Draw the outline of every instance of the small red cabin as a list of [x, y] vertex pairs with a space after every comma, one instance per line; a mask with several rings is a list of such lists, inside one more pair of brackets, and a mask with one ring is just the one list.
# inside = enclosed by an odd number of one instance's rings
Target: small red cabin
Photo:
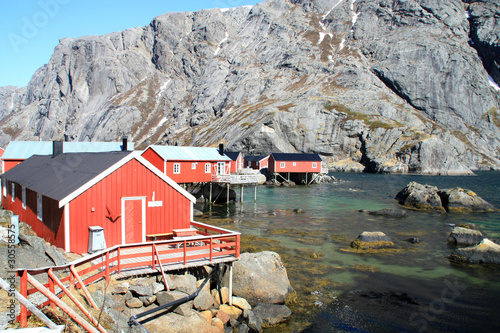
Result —
[[283, 153], [272, 153], [269, 158], [269, 173], [321, 173], [322, 161], [321, 157], [317, 154]]
[[230, 173], [238, 173], [243, 169], [243, 165], [244, 161], [243, 156], [241, 152], [224, 152], [225, 155], [229, 157], [232, 161], [231, 164]]
[[210, 182], [217, 179], [221, 176], [230, 174], [231, 163], [231, 159], [224, 154], [220, 154], [218, 148], [204, 147], [191, 147], [169, 146], [151, 145], [141, 155], [156, 167], [162, 172], [177, 183], [193, 183]]
[[169, 233], [174, 229], [190, 228], [193, 215], [193, 204], [196, 199], [136, 152], [108, 152], [106, 153], [65, 153], [54, 156], [35, 155], [2, 175], [2, 206], [18, 215], [20, 220], [29, 224], [38, 235], [52, 244], [74, 253], [87, 253], [89, 249], [89, 228], [97, 226], [103, 228], [106, 243], [108, 247], [116, 245], [145, 242], [148, 235]]
[[269, 155], [265, 156], [246, 156], [244, 159], [245, 163], [245, 167], [251, 168], [256, 170], [260, 170], [268, 168]]

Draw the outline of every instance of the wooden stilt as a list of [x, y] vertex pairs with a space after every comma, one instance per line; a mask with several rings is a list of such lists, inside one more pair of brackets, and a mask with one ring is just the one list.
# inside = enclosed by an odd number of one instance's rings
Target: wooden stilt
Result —
[[243, 203], [243, 184], [240, 188], [240, 202]]
[[230, 185], [228, 182], [227, 187], [227, 205], [229, 204], [229, 200], [230, 200], [229, 196], [230, 190]]
[[256, 189], [257, 189], [257, 185], [255, 185], [254, 188], [254, 203], [256, 203], [257, 194]]
[[229, 305], [232, 306], [232, 297], [233, 283], [232, 279], [233, 275], [233, 264], [231, 261], [229, 264]]
[[210, 186], [209, 197], [209, 201], [211, 205], [212, 203], [212, 182], [210, 182]]

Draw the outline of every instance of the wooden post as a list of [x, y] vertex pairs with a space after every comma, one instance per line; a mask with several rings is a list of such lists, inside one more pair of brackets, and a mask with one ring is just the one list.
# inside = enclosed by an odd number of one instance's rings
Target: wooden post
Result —
[[[49, 278], [49, 290], [54, 294], [55, 294], [55, 290], [54, 281], [52, 277], [52, 268], [49, 268], [48, 272]], [[54, 302], [50, 302], [51, 308], [56, 308], [56, 306]]]
[[241, 185], [240, 192], [240, 202], [243, 203], [243, 185]]
[[257, 185], [255, 185], [254, 188], [254, 203], [256, 203], [257, 193], [256, 189], [257, 191]]
[[120, 252], [121, 247], [118, 247], [117, 250], [117, 260], [118, 274], [122, 273], [121, 272], [120, 254], [121, 250]]
[[109, 281], [109, 251], [110, 250], [106, 251], [105, 262], [105, 278], [107, 284]]
[[227, 206], [229, 203], [229, 198], [230, 200], [229, 196], [230, 190], [230, 185], [228, 182], [227, 187]]
[[[21, 274], [20, 279], [20, 292], [22, 296], [23, 296], [26, 300], [28, 296], [27, 291], [27, 280], [28, 274], [26, 270], [24, 270], [19, 274]], [[22, 304], [21, 303], [20, 310], [20, 319], [21, 327], [26, 328], [27, 326], [27, 307]]]
[[210, 182], [210, 186], [209, 197], [210, 206], [212, 203], [212, 182]]
[[235, 254], [236, 258], [239, 258], [240, 256], [240, 234], [237, 234], [236, 237], [236, 241]]
[[232, 297], [233, 283], [232, 279], [233, 275], [233, 264], [231, 261], [229, 264], [229, 305], [232, 306]]

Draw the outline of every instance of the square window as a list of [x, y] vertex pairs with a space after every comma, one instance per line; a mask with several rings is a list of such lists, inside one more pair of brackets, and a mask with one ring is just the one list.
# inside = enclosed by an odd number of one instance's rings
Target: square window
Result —
[[317, 163], [315, 162], [312, 163], [312, 168], [317, 168]]
[[281, 168], [285, 168], [285, 162], [281, 162], [280, 165]]
[[22, 187], [22, 208], [25, 209], [26, 209], [26, 188], [24, 187]]
[[197, 166], [197, 163], [192, 163], [192, 169], [195, 170]]
[[43, 214], [42, 195], [39, 193], [37, 193], [37, 216], [39, 220], [43, 221]]
[[205, 173], [211, 173], [211, 167], [210, 163], [206, 163], [205, 166]]
[[180, 163], [175, 163], [173, 166], [173, 173], [176, 174], [180, 174]]

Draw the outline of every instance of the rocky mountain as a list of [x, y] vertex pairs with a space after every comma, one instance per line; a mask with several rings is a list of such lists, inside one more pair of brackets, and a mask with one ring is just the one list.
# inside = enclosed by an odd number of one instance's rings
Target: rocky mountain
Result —
[[5, 145], [13, 139], [117, 140], [125, 134], [140, 148], [155, 144], [210, 146], [223, 142], [229, 149], [242, 151], [246, 154], [263, 154], [273, 152], [318, 152], [331, 169], [349, 171], [394, 172], [417, 172], [435, 174], [467, 174], [477, 169], [500, 169], [500, 92], [495, 82], [500, 83], [499, 54], [500, 28], [500, 7], [497, 0], [460, 1], [408, 0], [267, 0], [252, 7], [204, 10], [192, 13], [168, 13], [154, 18], [150, 25], [101, 36], [61, 39], [48, 64], [37, 70], [26, 88], [0, 87], [0, 144]]

